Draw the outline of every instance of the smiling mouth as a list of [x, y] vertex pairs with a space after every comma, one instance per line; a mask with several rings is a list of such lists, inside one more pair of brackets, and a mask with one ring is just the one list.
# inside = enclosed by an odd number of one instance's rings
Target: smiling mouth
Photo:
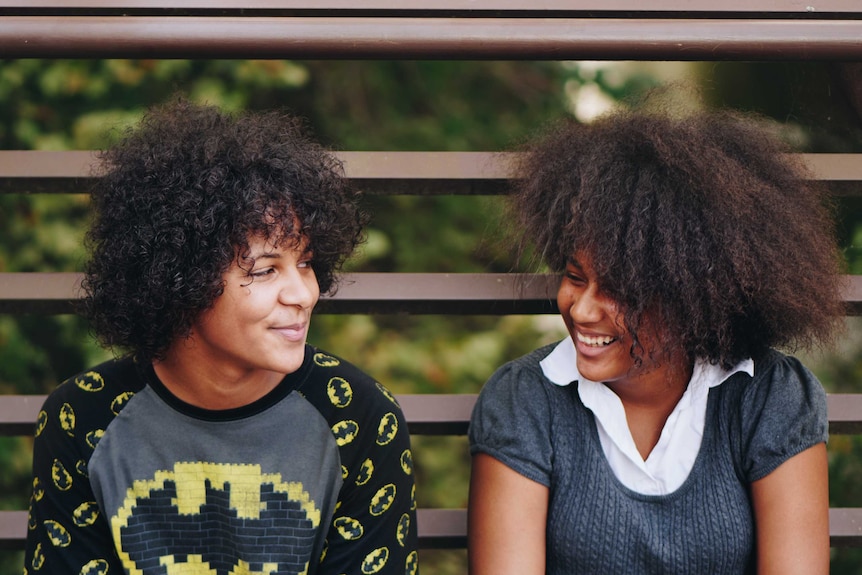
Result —
[[292, 340], [296, 340], [304, 337], [305, 333], [305, 324], [291, 324], [293, 325], [271, 327], [271, 329]]
[[579, 332], [576, 334], [578, 342], [591, 347], [604, 347], [609, 345], [618, 340], [617, 338], [612, 336], [590, 336], [584, 335]]

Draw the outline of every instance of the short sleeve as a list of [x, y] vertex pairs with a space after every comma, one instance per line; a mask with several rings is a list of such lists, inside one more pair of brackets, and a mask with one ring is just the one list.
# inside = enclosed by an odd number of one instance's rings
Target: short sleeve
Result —
[[825, 442], [828, 436], [828, 423], [825, 391], [816, 377], [795, 358], [776, 354], [778, 359], [765, 368], [763, 373], [757, 372], [743, 399], [742, 405], [743, 447], [743, 470], [749, 483], [767, 476], [786, 460], [818, 443]]
[[483, 387], [473, 411], [469, 428], [470, 454], [484, 453], [493, 457], [524, 476], [545, 486], [550, 486], [552, 453], [551, 442], [551, 413], [546, 385], [552, 385], [544, 381], [538, 363], [528, 356], [500, 368]]

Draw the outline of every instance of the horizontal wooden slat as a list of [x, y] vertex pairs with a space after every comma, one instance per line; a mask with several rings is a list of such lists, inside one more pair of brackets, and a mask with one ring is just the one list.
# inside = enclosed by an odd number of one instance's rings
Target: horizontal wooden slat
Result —
[[4, 58], [113, 58], [368, 59], [663, 60], [691, 61], [740, 60], [811, 60], [862, 61], [862, 21], [854, 19], [738, 19], [600, 18], [520, 18], [454, 17], [445, 19], [410, 17], [180, 16], [0, 16], [0, 51]]
[[[466, 435], [471, 413], [477, 399], [477, 394], [398, 394], [397, 398], [402, 408], [411, 433], [417, 435]], [[17, 436], [29, 435], [33, 433], [38, 412], [45, 399], [44, 395], [0, 395], [0, 435]], [[830, 434], [862, 434], [862, 393], [857, 394], [827, 394], [827, 400]]]
[[[514, 175], [510, 165], [514, 154], [483, 152], [339, 152], [335, 154], [344, 164], [345, 174], [363, 191], [370, 194], [451, 195], [500, 194], [505, 192], [505, 181]], [[0, 151], [0, 193], [88, 193], [88, 181], [94, 174], [94, 151]]]
[[[420, 548], [427, 549], [431, 548], [436, 549], [464, 548], [466, 544], [466, 511], [462, 509], [417, 509], [417, 524]], [[27, 511], [0, 511], [0, 550], [16, 550], [24, 548], [27, 526]]]
[[[398, 394], [397, 399], [402, 408], [411, 433], [418, 435], [465, 435], [473, 406], [476, 400], [476, 394]], [[42, 395], [0, 395], [0, 436], [24, 436], [33, 434], [38, 413], [46, 397]], [[862, 411], [856, 415], [858, 420], [862, 420]]]
[[[419, 546], [423, 549], [450, 549], [466, 547], [466, 509], [417, 509], [417, 515]], [[0, 511], [0, 550], [14, 550], [23, 549], [27, 530], [27, 511]]]
[[477, 398], [477, 394], [405, 394], [396, 396], [402, 408], [411, 434], [422, 435], [466, 435], [471, 414]]
[[831, 508], [829, 511], [830, 535], [830, 545], [833, 547], [862, 547], [862, 508]]
[[[335, 295], [322, 297], [316, 308], [316, 312], [337, 314], [366, 313], [394, 314], [401, 313], [486, 315], [557, 313], [556, 300], [558, 277], [552, 274], [448, 273], [356, 273], [344, 275], [341, 286]], [[0, 273], [0, 313], [29, 313], [52, 314], [73, 313], [82, 275], [78, 273], [23, 272], [19, 273]], [[862, 315], [862, 275], [847, 275], [844, 295], [849, 315]]]
[[862, 393], [856, 394], [850, 393], [848, 394], [835, 393], [827, 395], [827, 402], [829, 422], [829, 432], [832, 434], [862, 434]]
[[[517, 176], [514, 166], [518, 154], [510, 152], [348, 152], [335, 153], [343, 161], [346, 176], [366, 193], [423, 195], [442, 194], [501, 194], [507, 191], [507, 181]], [[94, 168], [94, 151], [0, 151], [0, 193], [85, 193]], [[856, 154], [799, 154], [816, 179], [839, 182], [862, 182], [862, 153]]]
[[819, 0], [814, 7], [810, 1], [796, 0], [723, 0], [719, 4], [712, 0], [652, 0], [646, 3], [641, 0], [367, 0], [360, 2], [353, 0], [248, 0], [240, 2], [236, 0], [1, 0], [0, 9], [53, 10], [86, 10], [101, 11], [168, 10], [175, 12], [206, 10], [230, 11], [239, 10], [363, 11], [418, 11], [424, 13], [479, 12], [483, 11], [528, 13], [585, 11], [604, 13], [618, 11], [640, 13], [716, 13], [747, 14], [796, 13], [813, 16], [835, 13], [858, 13], [860, 9], [857, 0]]
[[0, 550], [8, 550], [23, 549], [27, 530], [27, 519], [28, 515], [27, 511], [0, 511]]
[[[420, 549], [453, 549], [466, 548], [467, 514], [465, 509], [442, 509], [420, 508], [417, 512], [417, 526]], [[862, 508], [831, 508], [829, 512], [831, 546], [838, 548], [862, 546]], [[26, 532], [27, 511], [0, 511], [0, 549], [23, 549]]]
[[[318, 313], [402, 313], [425, 314], [434, 313], [483, 315], [550, 313], [556, 311], [557, 276], [542, 274], [502, 274], [386, 273], [344, 274], [341, 286], [335, 295], [322, 297], [316, 308]], [[73, 301], [78, 295], [78, 286], [82, 276], [77, 273], [0, 273], [0, 313], [36, 313], [53, 314], [74, 312]]]

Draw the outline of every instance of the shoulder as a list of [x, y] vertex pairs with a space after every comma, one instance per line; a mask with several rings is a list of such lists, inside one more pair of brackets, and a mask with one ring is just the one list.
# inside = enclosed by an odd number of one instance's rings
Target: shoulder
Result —
[[823, 415], [825, 426], [826, 404], [826, 393], [818, 379], [799, 359], [771, 350], [755, 359], [755, 371], [753, 376], [745, 387], [742, 399], [743, 405], [760, 413], [767, 407], [774, 412], [787, 414], [797, 410], [814, 411]]
[[733, 400], [729, 406], [736, 415], [744, 473], [749, 481], [754, 481], [768, 474], [789, 458], [818, 443], [825, 442], [828, 436], [828, 421], [826, 407], [826, 393], [816, 376], [796, 358], [774, 351], [770, 351], [755, 359], [755, 372], [753, 377], [739, 376], [735, 386], [729, 386]]
[[[407, 443], [407, 426], [396, 398], [386, 387], [369, 375], [344, 359], [323, 350], [312, 348], [312, 367], [308, 377], [298, 391], [311, 403], [329, 425], [337, 444], [342, 448], [350, 445], [353, 452], [373, 445], [382, 446], [401, 443], [401, 436]], [[343, 457], [348, 453], [343, 448]]]
[[570, 393], [567, 388], [555, 385], [544, 376], [539, 362], [551, 352], [554, 346], [546, 346], [501, 366], [483, 387], [473, 411], [468, 433], [471, 454], [486, 453], [523, 475], [544, 485], [549, 485], [553, 456], [554, 422], [558, 414], [557, 410], [568, 404], [562, 394]]
[[395, 409], [400, 413], [400, 408], [394, 395], [382, 384], [370, 375], [345, 359], [318, 348], [312, 348], [312, 368], [308, 379], [300, 390], [324, 415], [334, 409], [354, 412], [359, 410], [388, 411]]
[[538, 349], [512, 361], [507, 362], [495, 371], [485, 384], [480, 392], [476, 410], [474, 416], [483, 409], [500, 409], [517, 410], [521, 407], [548, 402], [548, 397], [561, 392], [563, 388], [552, 383], [544, 376], [540, 363], [553, 349], [555, 343]]
[[76, 436], [80, 430], [103, 429], [123, 408], [135, 393], [145, 385], [139, 374], [133, 358], [126, 357], [118, 359], [110, 360], [74, 375], [63, 382], [46, 398], [38, 417], [37, 437], [44, 430], [55, 427], [69, 436]]

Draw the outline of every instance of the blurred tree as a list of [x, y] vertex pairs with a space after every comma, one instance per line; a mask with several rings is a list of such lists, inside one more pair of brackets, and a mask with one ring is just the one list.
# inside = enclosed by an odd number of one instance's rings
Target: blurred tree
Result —
[[[525, 139], [552, 120], [570, 113], [585, 121], [615, 101], [656, 84], [663, 73], [656, 67], [638, 63], [241, 61], [133, 60], [14, 60], [0, 63], [0, 147], [7, 149], [92, 149], [106, 146], [118, 131], [135, 122], [145, 108], [179, 93], [231, 109], [286, 107], [309, 119], [312, 129], [325, 144], [346, 150], [501, 150]], [[561, 335], [562, 325], [556, 318], [462, 316], [318, 316], [313, 323], [310, 340], [346, 356], [397, 392], [475, 392], [498, 365]], [[522, 269], [512, 258], [503, 236], [508, 230], [500, 212], [502, 197], [366, 197], [372, 219], [367, 246], [348, 265], [358, 271], [506, 271]], [[808, 82], [826, 72], [820, 66], [712, 65], [674, 66], [675, 74], [704, 86], [706, 101], [760, 111], [787, 123], [806, 148], [821, 151], [859, 150], [860, 138], [843, 116], [823, 122], [823, 113], [845, 107]], [[88, 204], [86, 196], [70, 195], [0, 195], [0, 271], [71, 271], [80, 269], [84, 256], [81, 245]], [[73, 316], [36, 317], [0, 315], [0, 393], [47, 393], [63, 378], [107, 356], [87, 335], [85, 322]], [[469, 456], [464, 440], [419, 438], [414, 447], [421, 505], [460, 507], [466, 505]], [[0, 507], [22, 510], [29, 480], [29, 440], [5, 438], [0, 445]], [[465, 573], [464, 552], [423, 552], [423, 573]], [[851, 460], [833, 457], [833, 478], [839, 491], [849, 489], [851, 477], [858, 477], [862, 454], [842, 443], [838, 451], [853, 450]], [[0, 575], [20, 572], [19, 554], [0, 554]], [[855, 218], [844, 226], [849, 246], [859, 219]], [[850, 357], [847, 369], [861, 371], [862, 357]], [[862, 377], [835, 377], [861, 383]], [[765, 96], [764, 85], [776, 88]]]

